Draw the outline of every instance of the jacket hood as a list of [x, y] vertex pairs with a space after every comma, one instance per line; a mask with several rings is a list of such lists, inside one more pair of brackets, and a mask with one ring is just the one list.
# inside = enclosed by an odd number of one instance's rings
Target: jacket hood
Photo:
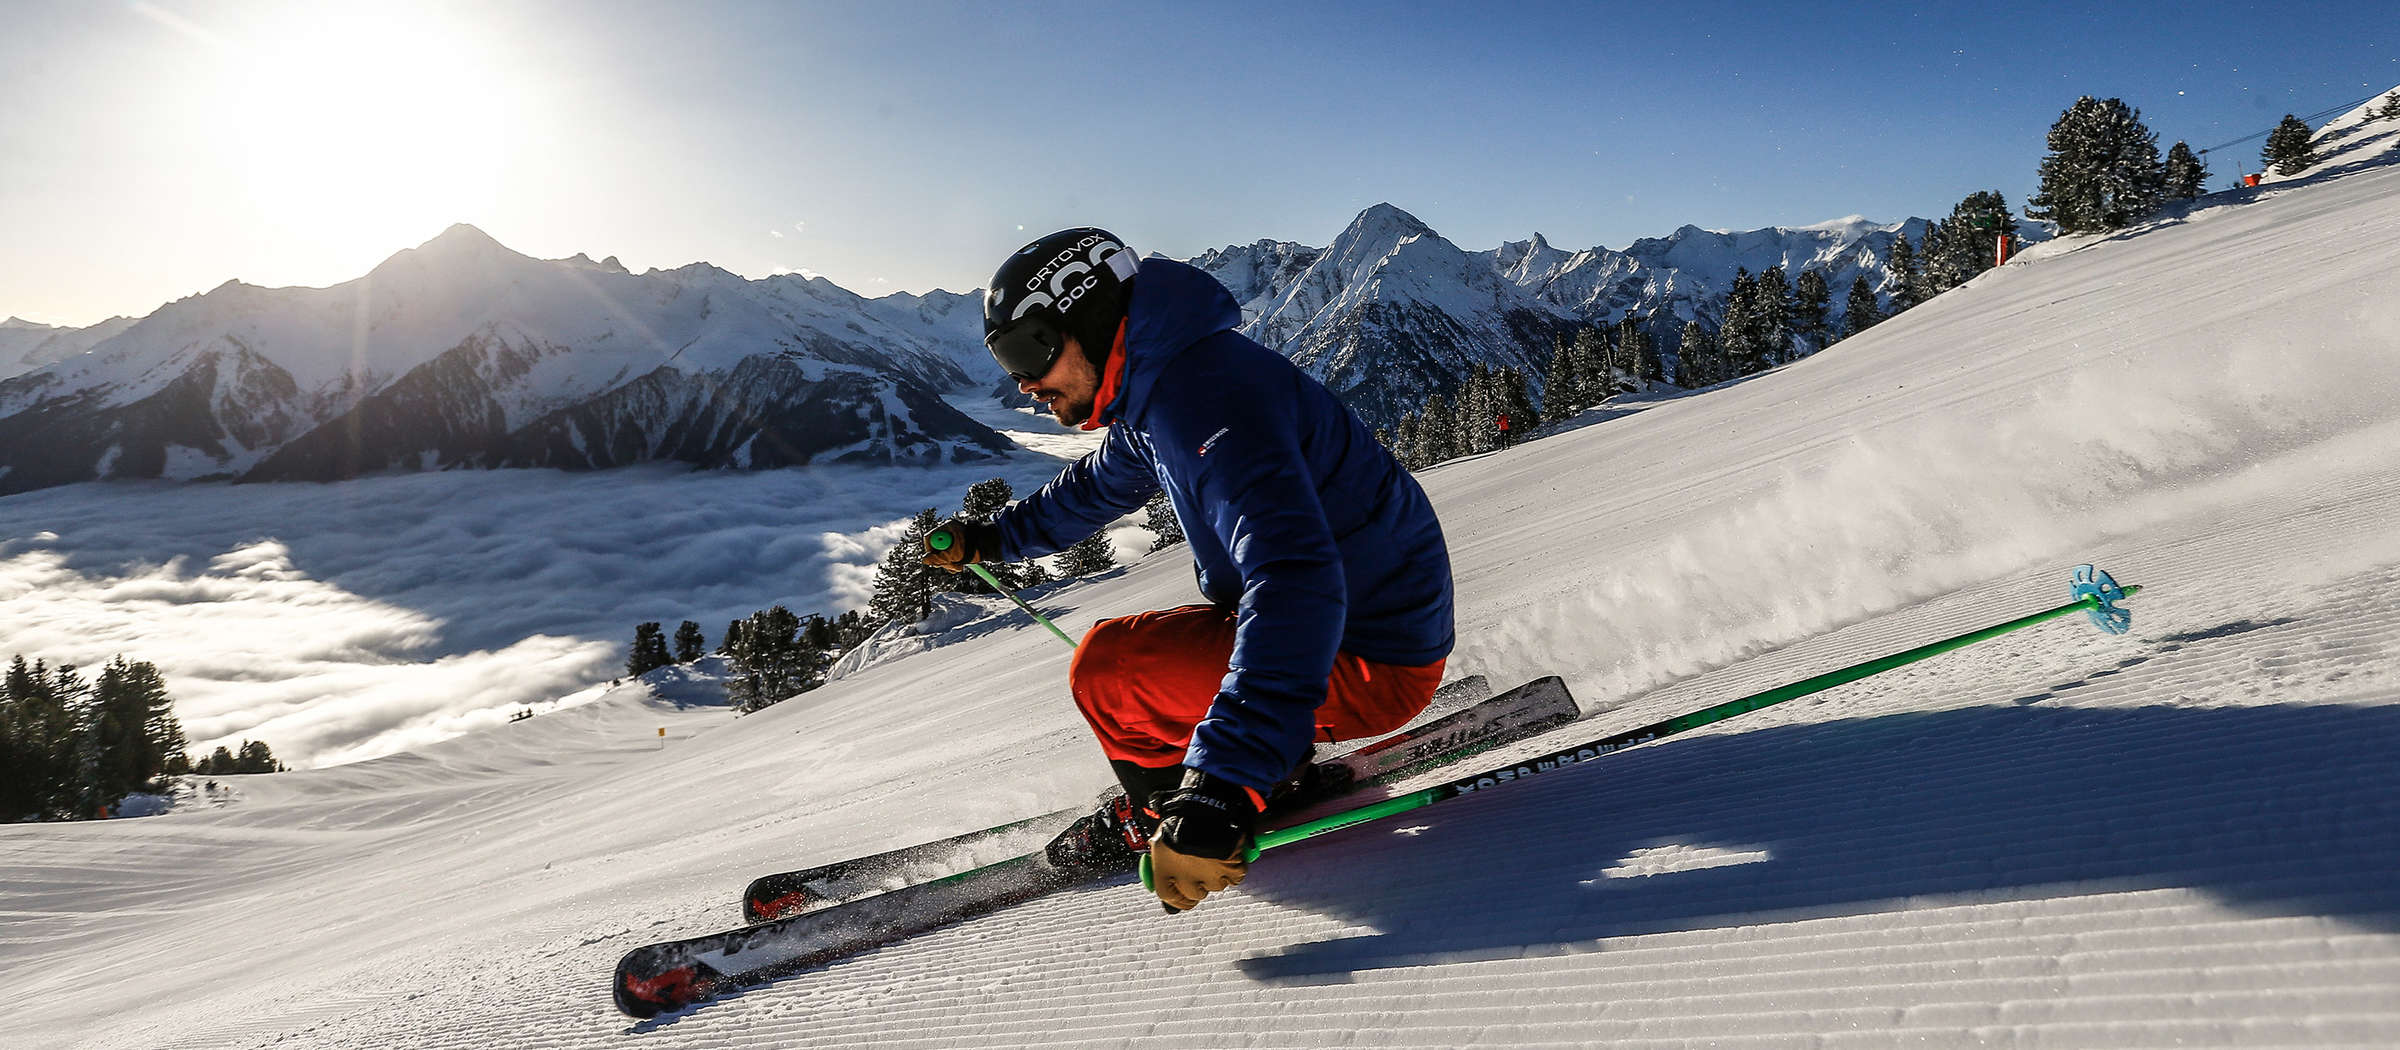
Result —
[[1116, 397], [1099, 411], [1103, 423], [1140, 420], [1159, 372], [1182, 350], [1213, 334], [1238, 328], [1242, 321], [1239, 305], [1225, 286], [1202, 270], [1172, 259], [1155, 257], [1143, 260], [1133, 283], [1127, 310], [1124, 371]]

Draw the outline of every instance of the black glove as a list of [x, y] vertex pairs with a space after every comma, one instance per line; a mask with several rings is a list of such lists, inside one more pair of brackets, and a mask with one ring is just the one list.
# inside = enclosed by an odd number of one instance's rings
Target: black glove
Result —
[[1210, 893], [1236, 885], [1246, 877], [1247, 853], [1253, 841], [1260, 814], [1257, 798], [1249, 790], [1196, 769], [1186, 770], [1181, 785], [1153, 803], [1162, 818], [1149, 850], [1153, 889], [1170, 912], [1189, 910]]
[[[995, 524], [963, 517], [953, 517], [925, 537], [925, 555], [920, 562], [954, 573], [963, 571], [968, 564], [980, 562], [996, 562], [1000, 560], [1001, 532]], [[946, 549], [936, 547], [937, 538], [946, 535], [948, 539]]]

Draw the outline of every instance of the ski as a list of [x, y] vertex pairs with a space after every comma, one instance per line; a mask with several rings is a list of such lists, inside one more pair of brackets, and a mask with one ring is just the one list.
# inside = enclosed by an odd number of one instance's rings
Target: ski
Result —
[[[653, 1017], [1077, 885], [1131, 873], [1135, 865], [1060, 866], [1038, 849], [1027, 854], [929, 881], [860, 897], [739, 929], [634, 949], [621, 959], [611, 981], [616, 1007], [633, 1018]], [[1520, 740], [1574, 720], [1580, 713], [1562, 681], [1555, 676], [1542, 678], [1384, 741], [1328, 761], [1359, 778], [1321, 803], [1338, 801], [1397, 779]], [[1503, 719], [1469, 717], [1489, 709], [1509, 712]]]
[[[863, 857], [758, 877], [743, 891], [742, 916], [752, 924], [781, 919], [938, 878], [972, 866], [975, 857], [1010, 857], [1039, 847], [1093, 807], [1087, 804]], [[1560, 714], [1556, 702], [1545, 697], [1511, 697], [1497, 704], [1483, 675], [1471, 675], [1442, 686], [1426, 709], [1434, 720], [1321, 760], [1308, 783], [1326, 785], [1328, 793], [1402, 769], [1410, 764], [1488, 736]]]

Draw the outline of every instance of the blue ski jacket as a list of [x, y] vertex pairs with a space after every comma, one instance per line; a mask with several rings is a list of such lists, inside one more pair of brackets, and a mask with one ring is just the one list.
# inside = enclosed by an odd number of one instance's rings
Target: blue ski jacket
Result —
[[1286, 358], [1237, 333], [1240, 308], [1222, 284], [1196, 268], [1166, 258], [1144, 259], [1131, 288], [1117, 391], [1094, 415], [1107, 429], [1102, 445], [1000, 515], [1001, 553], [1011, 561], [1055, 553], [1141, 506], [1163, 486], [1196, 562], [1201, 590], [1213, 604], [1237, 607], [1235, 648], [1219, 692], [1192, 739], [1184, 765], [1265, 792], [1306, 757], [1337, 651], [1388, 664], [1419, 667], [1447, 657], [1454, 643], [1451, 572], [1441, 528], [1424, 491], [1345, 404]]

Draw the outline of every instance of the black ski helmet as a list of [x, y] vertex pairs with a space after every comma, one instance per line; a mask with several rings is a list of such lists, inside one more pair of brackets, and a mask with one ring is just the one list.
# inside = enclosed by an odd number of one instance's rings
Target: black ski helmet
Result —
[[1010, 256], [993, 275], [984, 303], [985, 343], [997, 362], [1012, 378], [1025, 382], [1045, 374], [1063, 351], [1066, 336], [1074, 336], [1096, 367], [1103, 367], [1124, 314], [1139, 257], [1111, 233], [1085, 226], [1062, 231], [1034, 240]]

